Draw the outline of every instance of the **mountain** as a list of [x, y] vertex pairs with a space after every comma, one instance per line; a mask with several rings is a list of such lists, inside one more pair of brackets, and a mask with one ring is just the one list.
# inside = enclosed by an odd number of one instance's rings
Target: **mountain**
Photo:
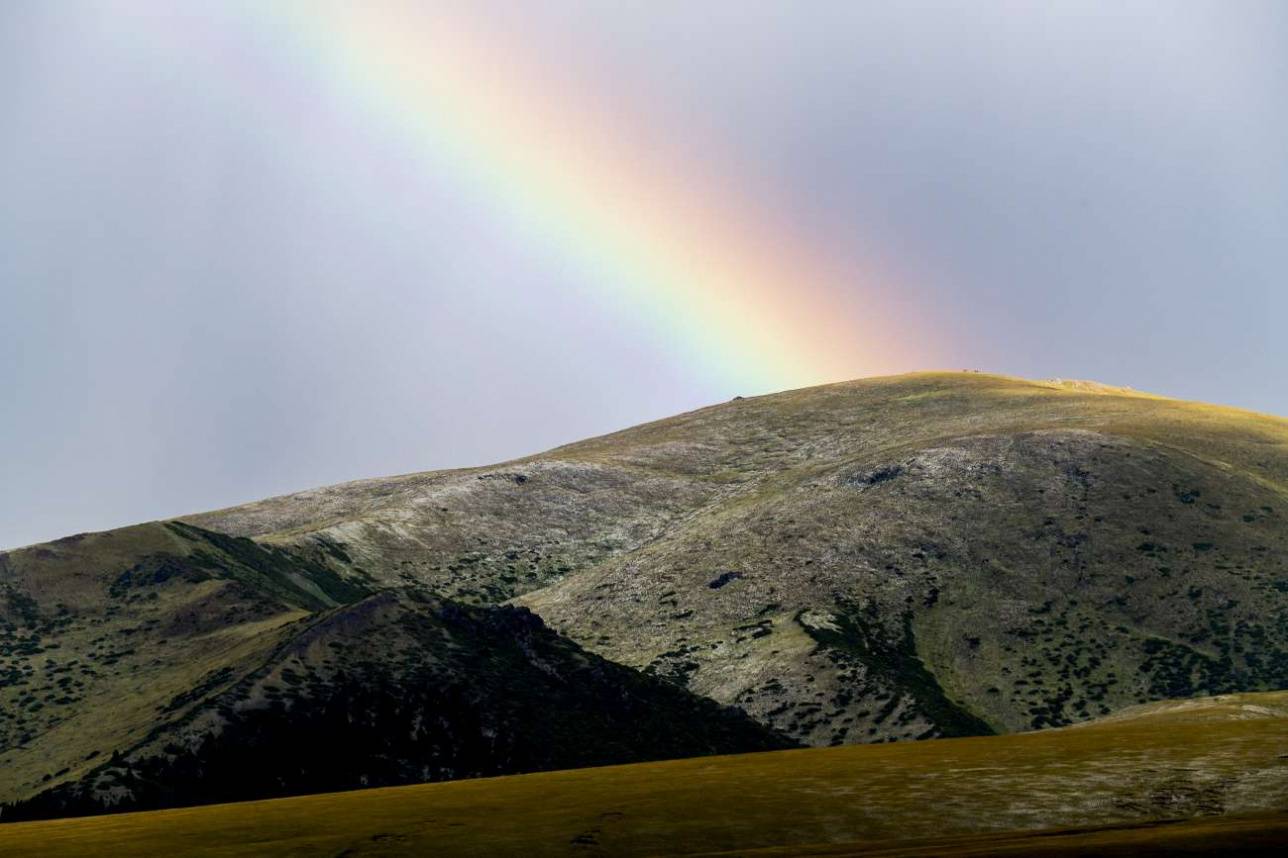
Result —
[[[0, 799], [29, 807], [97, 807], [113, 800], [153, 807], [160, 791], [209, 800], [179, 783], [208, 774], [238, 747], [279, 747], [262, 779], [217, 794], [226, 799], [378, 783], [781, 746], [786, 741], [825, 745], [1013, 732], [1071, 724], [1164, 698], [1288, 688], [1288, 420], [1080, 382], [1037, 382], [973, 373], [934, 373], [858, 381], [734, 401], [491, 467], [362, 481], [0, 554]], [[375, 701], [356, 758], [322, 765], [305, 747], [332, 747], [368, 697]], [[418, 730], [417, 712], [451, 710], [441, 733], [426, 729], [411, 746], [381, 744], [392, 723]], [[585, 749], [544, 732], [510, 733], [537, 721], [587, 724]], [[288, 721], [310, 724], [297, 749], [279, 742]], [[491, 744], [465, 739], [464, 722], [505, 737]], [[636, 721], [623, 724], [612, 702], [631, 694]], [[429, 685], [460, 690], [452, 700], [417, 698]], [[498, 689], [528, 689], [511, 702]], [[358, 764], [376, 755], [383, 769]]]
[[383, 585], [418, 581], [450, 596], [487, 604], [512, 599], [592, 651], [726, 703], [805, 743], [827, 744], [1013, 731], [1068, 724], [1149, 700], [1288, 686], [1288, 420], [1082, 382], [1037, 382], [973, 373], [935, 373], [866, 380], [738, 400], [493, 467], [365, 481], [282, 497], [188, 519], [204, 526], [299, 550], [343, 574], [347, 561]]
[[119, 855], [255, 856], [524, 855], [539, 856], [764, 855], [992, 856], [997, 855], [1280, 855], [1288, 836], [1288, 768], [1282, 756], [1288, 737], [1288, 693], [1260, 693], [1136, 707], [1088, 724], [1015, 735], [757, 753], [327, 794], [250, 804], [226, 804], [180, 811], [15, 824], [1, 830], [0, 855]]

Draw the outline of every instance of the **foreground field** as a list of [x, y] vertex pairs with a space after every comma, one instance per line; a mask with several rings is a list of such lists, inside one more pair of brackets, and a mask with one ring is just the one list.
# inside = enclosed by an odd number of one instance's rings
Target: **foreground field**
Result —
[[1288, 844], [1288, 691], [1166, 703], [1141, 707], [1080, 727], [1016, 735], [750, 754], [372, 790], [168, 811], [0, 826], [0, 855], [121, 855], [266, 856], [431, 854], [440, 855], [620, 855], [697, 854], [811, 855], [1149, 854], [1149, 849], [1258, 853]]

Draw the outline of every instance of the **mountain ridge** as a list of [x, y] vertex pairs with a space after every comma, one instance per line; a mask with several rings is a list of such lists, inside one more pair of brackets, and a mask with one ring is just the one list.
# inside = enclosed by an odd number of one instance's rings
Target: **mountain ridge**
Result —
[[749, 396], [737, 395], [730, 400], [714, 403], [575, 441], [559, 444], [543, 451], [493, 463], [404, 472], [380, 477], [367, 477], [325, 484], [207, 510], [182, 514], [166, 520], [185, 520], [217, 517], [242, 510], [247, 507], [291, 499], [330, 489], [357, 488], [439, 474], [463, 474], [489, 470], [554, 455], [592, 443], [610, 440], [617, 436], [724, 407], [731, 402], [761, 399], [829, 388], [834, 388], [866, 383], [941, 377], [972, 376], [1016, 382], [1084, 393], [1144, 398], [1232, 411], [1271, 419], [1288, 420], [1279, 416], [1233, 406], [1218, 405], [1089, 380], [1056, 378], [1031, 380], [1018, 376], [972, 370], [959, 371], [922, 370], [887, 376], [880, 376], [833, 382]]

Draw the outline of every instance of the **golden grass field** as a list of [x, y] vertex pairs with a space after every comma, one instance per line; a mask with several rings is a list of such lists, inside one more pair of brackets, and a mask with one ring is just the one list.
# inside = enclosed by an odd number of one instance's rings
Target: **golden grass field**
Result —
[[748, 754], [433, 784], [154, 812], [0, 826], [0, 855], [336, 856], [397, 855], [864, 855], [1183, 854], [1187, 851], [1269, 854], [1288, 843], [1288, 691], [1152, 704], [1078, 727], [1006, 736]]

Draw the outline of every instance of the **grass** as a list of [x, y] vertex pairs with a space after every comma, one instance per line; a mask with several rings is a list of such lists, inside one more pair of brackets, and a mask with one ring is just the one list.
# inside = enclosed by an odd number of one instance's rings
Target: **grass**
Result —
[[1279, 856], [1288, 842], [1288, 814], [1259, 814], [1249, 816], [1176, 820], [1126, 825], [974, 835], [889, 844], [864, 842], [736, 851], [732, 853], [706, 853], [710, 856], [734, 854], [759, 858], [778, 856], [812, 856], [886, 858], [984, 858], [988, 856], [1042, 856], [1046, 858], [1069, 856], [1112, 858], [1138, 858], [1145, 855], [1200, 855]]
[[[1148, 706], [1084, 726], [1016, 735], [750, 754], [371, 790], [178, 810], [0, 826], [0, 855], [173, 854], [226, 858], [233, 856], [376, 855], [408, 854], [537, 856], [698, 854], [829, 855], [1126, 854], [1149, 847], [1282, 845], [1288, 832], [1288, 693], [1268, 693]], [[1188, 818], [1195, 822], [1164, 826], [1160, 822]]]

